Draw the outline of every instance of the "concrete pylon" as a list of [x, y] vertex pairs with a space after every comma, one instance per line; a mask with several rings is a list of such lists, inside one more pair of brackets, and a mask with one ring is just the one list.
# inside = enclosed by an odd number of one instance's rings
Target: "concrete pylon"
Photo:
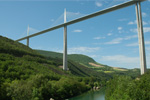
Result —
[[145, 47], [144, 39], [143, 28], [142, 18], [141, 9], [141, 5], [139, 1], [137, 4], [136, 2], [136, 10], [137, 24], [138, 33], [139, 47], [140, 60], [141, 74], [141, 75], [145, 73], [146, 71], [146, 62]]
[[[67, 27], [68, 26], [64, 25], [64, 46], [63, 59], [63, 70], [66, 70], [64, 71], [68, 70], [67, 61]], [[65, 8], [64, 15], [64, 23], [66, 23], [66, 10]]]
[[[29, 36], [29, 26], [28, 24], [27, 32], [27, 36]], [[27, 38], [27, 45], [29, 48], [29, 38]]]

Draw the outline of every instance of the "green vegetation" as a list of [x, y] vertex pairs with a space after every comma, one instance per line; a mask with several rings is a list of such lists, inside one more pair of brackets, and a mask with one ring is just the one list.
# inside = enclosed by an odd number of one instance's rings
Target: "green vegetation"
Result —
[[85, 65], [89, 66], [89, 62], [92, 63], [96, 63], [93, 59], [87, 56], [79, 54], [72, 54], [68, 56], [68, 60], [69, 59], [73, 61], [81, 63]]
[[[129, 69], [121, 68], [111, 67], [106, 65], [100, 64], [95, 61], [91, 58], [87, 56], [79, 54], [70, 54], [69, 56], [68, 54], [69, 63], [73, 62], [75, 64], [68, 64], [73, 66], [75, 67], [71, 67], [71, 69], [69, 70], [71, 70], [73, 74], [78, 75], [84, 76], [88, 76], [89, 75], [86, 75], [90, 72], [91, 73], [95, 74], [97, 73], [96, 77], [98, 75], [101, 75], [98, 77], [104, 78], [105, 75], [106, 79], [108, 79], [108, 77], [111, 77], [115, 75], [123, 75], [132, 76], [130, 77], [135, 78], [140, 75], [140, 69]], [[61, 63], [62, 61], [62, 59], [63, 55], [64, 54], [55, 52], [40, 50], [35, 50], [38, 52], [42, 55], [47, 57], [51, 57], [56, 59], [60, 59]], [[83, 72], [84, 70], [89, 70], [87, 71], [84, 74]], [[94, 73], [93, 73], [93, 70], [95, 70]], [[86, 67], [88, 68], [85, 68]], [[79, 69], [81, 70], [78, 70]]]
[[63, 58], [63, 54], [61, 53], [49, 51], [41, 50], [36, 50], [37, 52], [46, 57], [58, 58], [62, 59]]
[[131, 77], [127, 76], [116, 76], [111, 80], [108, 82], [106, 92], [106, 100], [150, 100], [150, 76], [149, 78], [150, 74], [150, 71], [147, 72], [147, 73], [139, 77], [140, 78], [132, 79]]
[[[69, 71], [76, 76], [89, 77], [93, 76], [98, 78], [97, 79], [105, 81], [106, 80], [110, 79], [111, 77], [111, 76], [106, 74], [103, 72], [99, 72], [95, 70], [94, 71], [91, 67], [91, 65], [89, 65], [89, 62], [96, 63], [93, 59], [87, 56], [79, 54], [70, 54], [72, 55], [68, 55], [68, 63]], [[59, 60], [61, 63], [60, 65], [62, 65], [62, 56], [63, 56], [62, 53], [53, 52], [49, 51], [39, 50], [35, 50], [38, 52], [42, 55], [48, 57]]]
[[56, 100], [62, 100], [73, 96], [78, 95], [90, 89], [95, 85], [105, 85], [106, 79], [107, 81], [110, 77], [110, 76], [102, 72], [100, 73], [71, 60], [70, 59], [68, 63], [69, 71], [64, 71], [59, 67], [62, 66], [62, 59], [58, 58], [46, 57], [42, 56], [35, 51], [28, 47], [22, 44], [6, 38], [0, 36], [0, 100], [50, 100], [48, 99], [53, 98]]
[[[68, 59], [78, 63], [80, 63], [84, 65], [90, 66], [89, 63], [89, 62], [96, 63], [93, 59], [85, 55], [79, 54], [70, 54], [69, 56], [68, 54]], [[42, 55], [47, 57], [58, 58], [62, 59], [63, 58], [63, 54], [61, 53], [54, 52], [50, 51], [39, 50], [35, 50], [38, 52]]]
[[139, 76], [139, 69], [128, 70], [126, 69], [117, 70], [112, 67], [105, 65], [99, 64], [89, 57], [84, 55], [75, 54], [71, 55], [68, 55], [69, 61], [68, 59], [68, 63], [69, 71], [63, 71], [61, 67], [62, 67], [62, 54], [60, 53], [40, 51], [40, 54], [36, 51], [22, 44], [1, 36], [0, 37], [0, 100], [50, 100], [48, 99], [53, 98], [56, 100], [62, 100], [66, 98], [69, 98], [73, 96], [78, 95], [90, 89], [94, 86], [105, 86], [107, 81], [111, 79], [113, 75], [127, 75], [131, 77], [131, 79], [137, 77], [138, 74]]

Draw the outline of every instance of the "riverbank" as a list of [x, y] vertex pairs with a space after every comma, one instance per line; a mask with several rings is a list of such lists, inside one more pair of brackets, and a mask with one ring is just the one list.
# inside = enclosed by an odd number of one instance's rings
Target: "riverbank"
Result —
[[105, 88], [104, 87], [98, 90], [91, 90], [84, 93], [78, 96], [76, 96], [65, 100], [105, 100]]

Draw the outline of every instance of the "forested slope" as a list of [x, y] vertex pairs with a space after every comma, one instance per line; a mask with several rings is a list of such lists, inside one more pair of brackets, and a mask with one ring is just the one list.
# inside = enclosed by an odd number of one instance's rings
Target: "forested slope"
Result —
[[[89, 62], [96, 63], [94, 60], [93, 58], [92, 60], [92, 58], [85, 55], [79, 54], [70, 54], [66, 57], [68, 57], [68, 59], [73, 61], [79, 63], [86, 65], [90, 66], [89, 65]], [[58, 58], [62, 59], [63, 58], [63, 54], [61, 53], [49, 51], [41, 50], [35, 50], [38, 52], [42, 55], [48, 57]]]
[[[93, 75], [98, 74], [96, 75], [102, 78], [104, 78], [104, 75], [106, 79], [115, 75], [123, 75], [132, 76], [130, 77], [135, 78], [140, 75], [140, 69], [136, 68], [134, 69], [130, 69], [115, 67], [113, 67], [106, 65], [98, 63], [93, 59], [92, 58], [85, 55], [79, 54], [70, 54], [66, 57], [68, 57], [68, 61], [69, 63], [73, 62], [74, 64], [68, 64], [73, 66], [75, 64], [75, 66], [74, 67], [68, 66], [70, 67], [70, 71], [72, 71], [72, 73], [76, 75], [88, 76], [87, 74], [92, 73], [95, 74]], [[60, 59], [60, 62], [62, 62], [63, 54], [61, 53], [49, 51], [41, 50], [35, 50], [38, 52], [42, 55], [47, 57], [51, 57], [56, 59]]]
[[132, 77], [126, 76], [116, 76], [111, 80], [108, 82], [106, 92], [106, 100], [150, 100], [150, 71], [147, 72], [147, 73], [135, 79], [130, 78]]
[[94, 86], [94, 83], [101, 85], [106, 82], [107, 79], [108, 81], [109, 76], [103, 73], [98, 73], [95, 71], [70, 60], [68, 64], [70, 70], [68, 71], [64, 71], [58, 66], [62, 66], [62, 64], [61, 59], [42, 56], [35, 51], [28, 47], [22, 44], [1, 36], [0, 37], [0, 100], [50, 100], [48, 99], [53, 98], [56, 100], [62, 100], [73, 96], [78, 95], [88, 90]]

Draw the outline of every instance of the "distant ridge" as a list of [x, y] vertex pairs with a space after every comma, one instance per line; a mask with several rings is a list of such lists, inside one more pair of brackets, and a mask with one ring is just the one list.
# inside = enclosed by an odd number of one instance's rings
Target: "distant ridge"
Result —
[[62, 59], [63, 58], [63, 54], [61, 53], [50, 51], [43, 50], [39, 50], [35, 49], [36, 51], [42, 55], [47, 57], [60, 58]]
[[[129, 69], [117, 67], [113, 67], [106, 65], [98, 63], [92, 58], [82, 54], [69, 54], [68, 57], [68, 62], [73, 61], [71, 62], [76, 62], [76, 66], [78, 64], [80, 69], [81, 67], [82, 69], [81, 65], [83, 65], [83, 66], [91, 69], [96, 71], [100, 73], [104, 73], [109, 74], [112, 76], [113, 74], [124, 75], [128, 75], [133, 77], [137, 77], [135, 76], [139, 75], [140, 71], [139, 69]], [[39, 53], [44, 56], [49, 57], [56, 58], [56, 59], [60, 58], [62, 61], [63, 55], [62, 53], [61, 53], [49, 51], [39, 50], [35, 50]]]
[[[91, 66], [89, 64], [89, 62], [94, 63], [96, 63], [96, 61], [92, 58], [82, 54], [69, 54], [68, 56], [68, 60], [70, 60], [83, 64], [87, 66]], [[44, 56], [49, 57], [58, 58], [62, 59], [63, 58], [63, 54], [61, 53], [50, 51], [40, 50], [36, 50], [37, 52]]]

